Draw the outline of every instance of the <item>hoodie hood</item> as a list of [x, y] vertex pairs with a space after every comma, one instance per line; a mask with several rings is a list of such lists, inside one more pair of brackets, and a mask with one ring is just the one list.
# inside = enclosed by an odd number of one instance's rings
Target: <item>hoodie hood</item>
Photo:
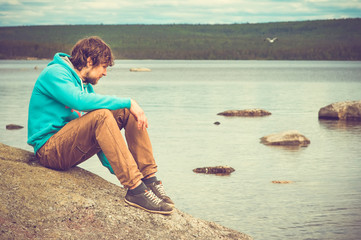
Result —
[[74, 67], [69, 58], [71, 57], [70, 55], [63, 53], [55, 53], [53, 60], [46, 66], [50, 66], [55, 64], [59, 64], [61, 65], [71, 73], [78, 82], [80, 84], [82, 84], [82, 81], [76, 72]]

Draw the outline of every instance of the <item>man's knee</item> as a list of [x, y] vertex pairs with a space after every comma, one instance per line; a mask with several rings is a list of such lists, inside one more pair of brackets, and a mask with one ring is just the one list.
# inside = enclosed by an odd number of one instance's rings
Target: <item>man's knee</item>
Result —
[[124, 128], [127, 124], [130, 114], [131, 116], [129, 109], [125, 108], [123, 109], [113, 110], [111, 111], [120, 129]]
[[93, 115], [94, 113], [95, 118], [98, 120], [104, 121], [105, 119], [109, 119], [114, 118], [114, 117], [111, 111], [107, 109], [99, 109], [92, 112]]
[[124, 128], [127, 124], [129, 118], [131, 114], [130, 113], [129, 109], [124, 108], [124, 109], [113, 110], [103, 109], [99, 109], [91, 112], [91, 114], [95, 114], [94, 115], [93, 117], [96, 119], [96, 122], [100, 122], [109, 121], [113, 122], [115, 119], [115, 123], [118, 125], [119, 129], [120, 129]]

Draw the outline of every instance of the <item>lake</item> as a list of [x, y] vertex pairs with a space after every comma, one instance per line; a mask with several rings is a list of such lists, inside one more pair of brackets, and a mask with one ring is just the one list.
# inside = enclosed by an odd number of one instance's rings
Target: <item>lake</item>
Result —
[[[150, 125], [149, 132], [159, 169], [158, 178], [162, 179], [168, 193], [175, 202], [177, 208], [196, 217], [212, 221], [248, 234], [258, 240], [301, 239], [359, 239], [361, 234], [361, 122], [318, 121], [318, 112], [320, 108], [335, 102], [361, 99], [361, 62], [331, 61], [184, 61], [142, 60], [117, 60], [115, 66], [108, 69], [108, 75], [101, 79], [95, 90], [99, 93], [134, 98], [146, 112]], [[0, 142], [32, 151], [26, 143], [27, 112], [29, 100], [35, 80], [49, 61], [0, 60]], [[297, 130], [311, 140], [311, 144], [307, 147], [293, 149], [267, 146], [260, 143], [260, 137], [287, 130]], [[260, 108], [270, 111], [273, 115], [257, 118], [223, 117], [216, 114], [226, 110]], [[193, 168], [228, 164], [237, 170], [228, 176], [219, 176], [193, 173]], [[109, 181], [119, 185], [117, 179], [94, 157], [80, 166], [103, 177]], [[5, 125], [11, 123], [25, 126], [23, 130], [11, 131], [5, 130]], [[149, 67], [152, 72], [129, 72], [132, 67]], [[290, 184], [272, 184], [273, 180], [285, 180], [294, 182]], [[214, 125], [217, 120], [221, 125]]]

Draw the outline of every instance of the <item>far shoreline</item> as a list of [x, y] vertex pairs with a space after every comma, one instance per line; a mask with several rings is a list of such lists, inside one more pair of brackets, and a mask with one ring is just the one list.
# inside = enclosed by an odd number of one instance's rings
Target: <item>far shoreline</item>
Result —
[[[136, 60], [143, 61], [174, 61], [289, 61], [294, 62], [298, 61], [317, 62], [325, 61], [326, 62], [334, 62], [338, 61], [345, 62], [360, 62], [361, 60], [361, 59], [175, 59], [177, 58], [171, 59], [131, 59], [119, 58], [115, 58], [115, 60], [123, 60], [138, 61]], [[51, 61], [52, 59], [53, 58], [49, 58], [27, 57], [16, 57], [14, 58], [0, 58], [0, 60], [5, 61], [15, 60], [22, 61]]]

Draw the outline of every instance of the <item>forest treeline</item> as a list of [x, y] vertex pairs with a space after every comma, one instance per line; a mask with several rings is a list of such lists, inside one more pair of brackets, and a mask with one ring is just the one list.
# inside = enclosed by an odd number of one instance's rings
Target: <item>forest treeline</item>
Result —
[[[0, 59], [46, 58], [52, 58], [55, 52], [70, 53], [71, 48], [77, 40], [89, 36], [100, 36], [110, 45], [117, 59], [184, 59], [191, 60], [196, 59], [259, 60], [263, 59], [272, 60], [361, 60], [361, 18], [354, 19], [343, 19], [308, 21], [248, 24], [231, 24], [197, 25], [185, 24], [149, 25], [71, 25], [0, 27]], [[265, 39], [278, 37], [275, 42], [271, 43]]]

